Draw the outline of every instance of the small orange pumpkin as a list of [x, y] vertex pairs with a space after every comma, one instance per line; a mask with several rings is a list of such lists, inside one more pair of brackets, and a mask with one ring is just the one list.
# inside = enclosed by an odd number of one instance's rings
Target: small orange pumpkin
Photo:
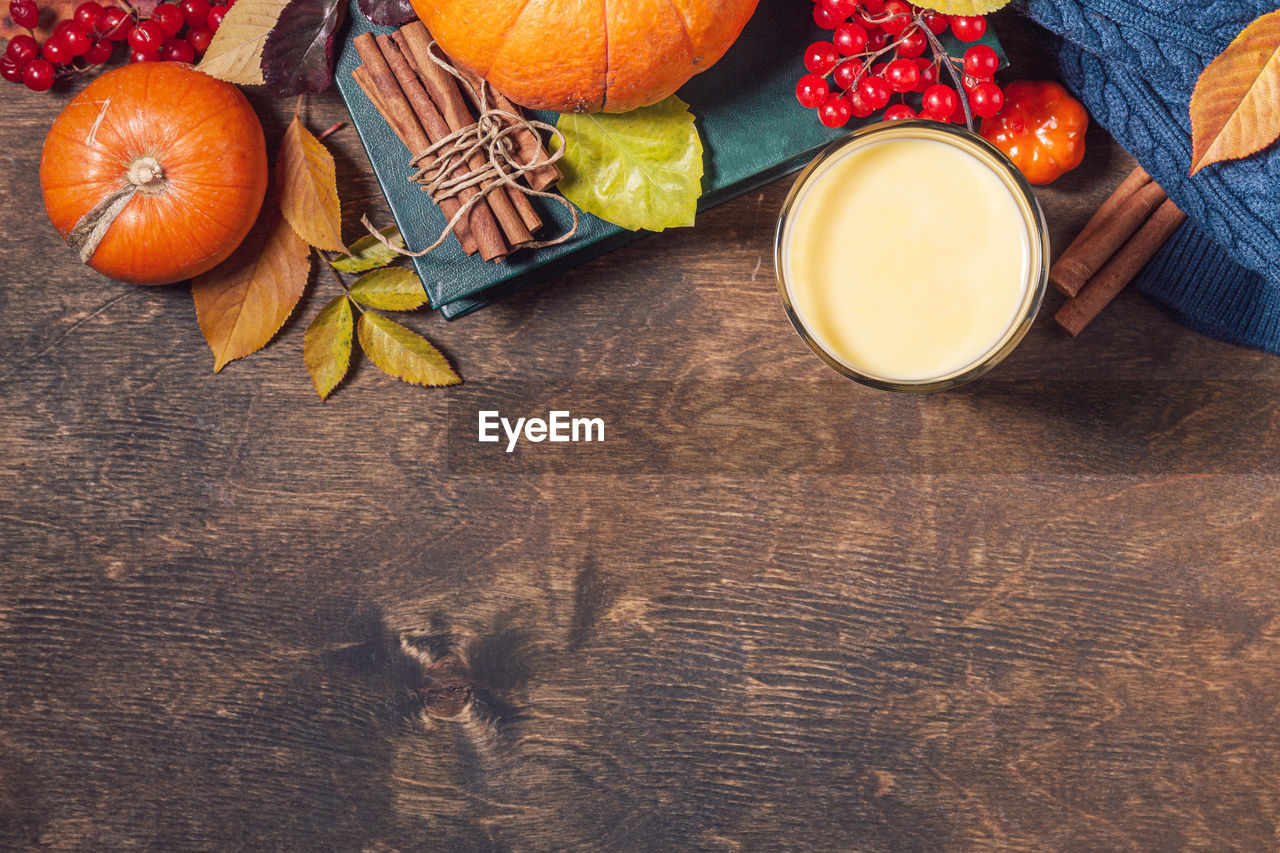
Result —
[[622, 112], [661, 101], [695, 75], [716, 63], [733, 43], [756, 8], [758, 0], [536, 0], [410, 0], [413, 6], [444, 51], [455, 61], [488, 80], [494, 87], [523, 106], [560, 112]]
[[72, 100], [55, 121], [44, 143], [40, 171], [45, 207], [55, 228], [76, 248], [85, 263], [108, 277], [139, 284], [158, 285], [182, 280], [205, 272], [229, 256], [247, 235], [262, 205], [267, 185], [268, 163], [262, 126], [244, 95], [235, 87], [177, 62], [129, 64], [101, 75]]

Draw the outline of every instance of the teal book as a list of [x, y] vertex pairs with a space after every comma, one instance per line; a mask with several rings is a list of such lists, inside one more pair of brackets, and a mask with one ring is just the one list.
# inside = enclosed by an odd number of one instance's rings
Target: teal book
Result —
[[[694, 77], [677, 93], [694, 112], [705, 148], [701, 210], [747, 192], [803, 165], [824, 146], [849, 130], [822, 127], [813, 111], [803, 108], [795, 98], [795, 84], [805, 72], [802, 55], [810, 43], [830, 36], [811, 21], [811, 3], [796, 0], [763, 0], [731, 50], [714, 67]], [[414, 263], [433, 306], [450, 319], [466, 314], [532, 281], [544, 279], [597, 257], [646, 233], [629, 231], [585, 213], [574, 238], [557, 246], [517, 252], [501, 264], [488, 263], [464, 253], [454, 238]], [[337, 61], [336, 80], [395, 219], [411, 249], [430, 245], [444, 228], [445, 219], [426, 194], [409, 181], [411, 170], [407, 152], [352, 79], [351, 72], [360, 62], [351, 40], [364, 31], [392, 32], [369, 24], [352, 1], [352, 25]], [[543, 199], [533, 199], [545, 223], [541, 239], [569, 231], [572, 217], [562, 205]], [[556, 114], [533, 112], [530, 116], [554, 125]]]

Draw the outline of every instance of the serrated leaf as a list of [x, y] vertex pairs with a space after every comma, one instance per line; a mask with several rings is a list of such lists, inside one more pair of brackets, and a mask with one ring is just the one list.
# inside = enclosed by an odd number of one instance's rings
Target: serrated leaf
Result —
[[214, 373], [218, 372], [230, 361], [249, 355], [265, 346], [283, 325], [305, 290], [310, 270], [310, 250], [281, 216], [274, 202], [269, 198], [251, 233], [231, 257], [213, 269], [193, 279], [192, 290], [199, 326], [215, 358]]
[[301, 238], [311, 245], [327, 251], [345, 251], [340, 231], [341, 213], [337, 191], [334, 160], [330, 153], [302, 123], [296, 115], [284, 133], [277, 161], [277, 172], [281, 187], [281, 208], [285, 217]]
[[1011, 0], [913, 0], [914, 5], [934, 10], [948, 15], [965, 16], [976, 16], [985, 15], [998, 10], [1008, 4]]
[[388, 374], [412, 384], [435, 386], [457, 385], [462, 381], [445, 358], [431, 343], [411, 330], [386, 318], [371, 312], [363, 312], [357, 324], [358, 339], [365, 353], [375, 365]]
[[358, 6], [360, 10], [372, 23], [384, 26], [399, 26], [408, 23], [416, 18], [416, 14], [411, 4], [406, 0], [358, 0]]
[[401, 268], [379, 269], [361, 277], [350, 289], [351, 297], [362, 304], [377, 309], [396, 311], [409, 311], [420, 307], [427, 303], [427, 297], [421, 281], [412, 270]]
[[264, 46], [261, 63], [264, 82], [275, 96], [281, 97], [325, 91], [332, 83], [335, 35], [345, 17], [347, 6], [346, 0], [290, 0], [269, 35]]
[[1190, 101], [1193, 151], [1190, 175], [1212, 163], [1244, 157], [1260, 150], [1280, 137], [1280, 10], [1262, 15], [1251, 23], [1207, 66], [1198, 79]]
[[[348, 255], [331, 261], [331, 266], [342, 272], [359, 273], [383, 267], [397, 260], [401, 256], [387, 247], [371, 234], [358, 240], [346, 249]], [[378, 232], [394, 245], [401, 248], [405, 248], [405, 241], [398, 227], [390, 226]]]
[[198, 67], [203, 72], [228, 82], [244, 85], [259, 85], [264, 82], [261, 67], [263, 49], [268, 36], [289, 0], [239, 0], [228, 11]]
[[[668, 227], [693, 225], [703, 172], [703, 147], [687, 104], [674, 95], [657, 104], [618, 114], [561, 114], [556, 127], [565, 135], [566, 152], [559, 164], [564, 175], [557, 188], [582, 210], [625, 228], [660, 231]], [[553, 151], [560, 146], [553, 138]]]
[[353, 341], [353, 314], [348, 297], [343, 293], [325, 305], [309, 325], [304, 334], [304, 362], [316, 391], [323, 402], [348, 372]]

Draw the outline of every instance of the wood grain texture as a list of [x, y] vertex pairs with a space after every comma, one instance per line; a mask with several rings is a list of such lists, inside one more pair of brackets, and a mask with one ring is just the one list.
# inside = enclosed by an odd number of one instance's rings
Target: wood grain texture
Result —
[[[68, 93], [40, 96], [6, 87], [0, 114], [0, 209], [5, 210], [0, 292], [0, 850], [597, 851], [601, 850], [1062, 851], [1268, 850], [1276, 846], [1280, 779], [1280, 481], [1275, 443], [1280, 360], [1197, 337], [1128, 292], [1077, 343], [1051, 326], [1056, 294], [1016, 355], [968, 392], [928, 398], [891, 397], [838, 380], [789, 329], [774, 292], [769, 244], [786, 180], [703, 215], [697, 228], [657, 235], [453, 324], [428, 315], [407, 320], [446, 350], [469, 384], [441, 392], [401, 386], [363, 362], [326, 405], [317, 403], [302, 362], [302, 330], [334, 288], [321, 278], [273, 345], [213, 376], [186, 286], [147, 289], [114, 284], [80, 267], [39, 213], [38, 141]], [[535, 414], [555, 399], [607, 402], [621, 419], [630, 393], [641, 424], [669, 425], [652, 443], [607, 444], [576, 466], [521, 452], [510, 466], [479, 457], [449, 460], [457, 432], [488, 393]], [[1057, 245], [1064, 245], [1133, 164], [1095, 129], [1085, 165], [1040, 193]], [[333, 135], [349, 240], [361, 213], [387, 215], [351, 129]], [[1007, 15], [997, 24], [1017, 62], [1038, 36]], [[345, 117], [335, 97], [307, 105], [313, 130]], [[254, 97], [277, 141], [293, 107]]]

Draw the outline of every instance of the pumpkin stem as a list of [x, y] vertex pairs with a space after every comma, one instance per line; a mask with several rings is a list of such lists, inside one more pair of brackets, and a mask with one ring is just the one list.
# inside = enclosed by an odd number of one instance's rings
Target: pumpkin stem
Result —
[[152, 155], [144, 155], [137, 158], [130, 164], [127, 175], [128, 181], [140, 192], [151, 194], [159, 192], [163, 187], [166, 181], [163, 169], [158, 160]]
[[137, 192], [149, 195], [160, 193], [167, 183], [162, 167], [153, 154], [138, 156], [129, 166], [123, 186], [99, 202], [78, 221], [67, 237], [69, 243], [77, 253], [83, 263], [88, 263], [113, 222]]

